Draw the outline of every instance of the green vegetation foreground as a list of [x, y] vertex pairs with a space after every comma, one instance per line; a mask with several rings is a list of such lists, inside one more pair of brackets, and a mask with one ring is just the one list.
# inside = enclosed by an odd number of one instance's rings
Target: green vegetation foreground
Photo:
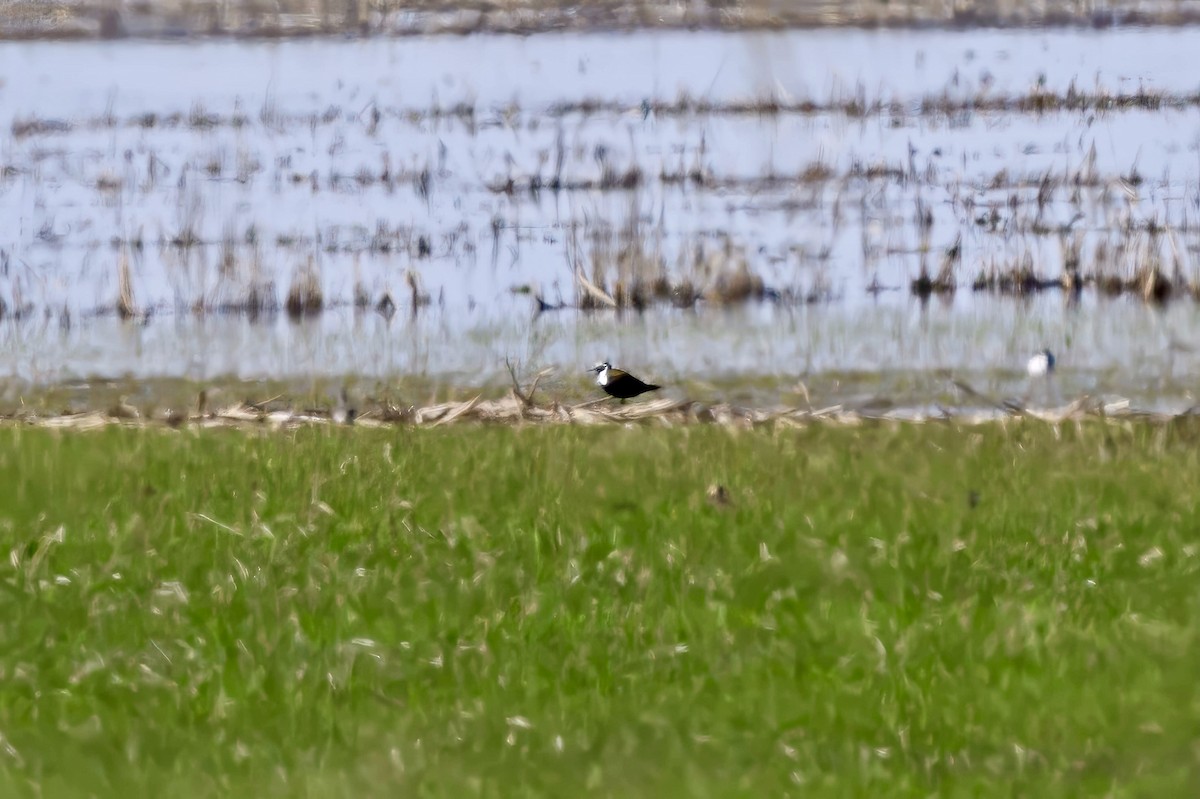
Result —
[[1079, 427], [910, 425], [736, 433], [721, 429], [454, 428], [431, 430], [312, 429], [263, 436], [229, 431], [109, 430], [88, 434], [17, 428], [0, 429], [0, 540], [5, 556], [0, 602], [0, 794], [203, 795], [573, 796], [584, 792], [611, 796], [1196, 795], [1200, 788], [1200, 512], [1200, 426], [1094, 424]]

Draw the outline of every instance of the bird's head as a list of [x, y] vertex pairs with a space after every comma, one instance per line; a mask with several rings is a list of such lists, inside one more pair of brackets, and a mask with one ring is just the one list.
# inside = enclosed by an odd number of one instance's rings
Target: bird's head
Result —
[[598, 363], [593, 367], [592, 367], [587, 371], [598, 374], [603, 371], [607, 369], [611, 368], [611, 364], [607, 360]]

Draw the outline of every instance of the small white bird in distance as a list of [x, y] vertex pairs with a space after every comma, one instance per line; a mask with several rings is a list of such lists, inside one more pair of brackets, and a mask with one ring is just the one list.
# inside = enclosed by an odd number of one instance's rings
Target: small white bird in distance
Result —
[[1031, 357], [1027, 363], [1027, 372], [1030, 377], [1037, 377], [1044, 376], [1054, 371], [1055, 367], [1055, 357], [1049, 349], [1044, 349]]

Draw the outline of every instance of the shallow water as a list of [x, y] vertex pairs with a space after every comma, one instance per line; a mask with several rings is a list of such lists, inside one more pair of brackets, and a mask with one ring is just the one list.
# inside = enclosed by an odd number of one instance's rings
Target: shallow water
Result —
[[[1189, 298], [1161, 307], [1086, 291], [1075, 302], [1057, 289], [1025, 300], [970, 291], [982, 271], [1026, 258], [1044, 278], [1062, 274], [1063, 240], [1078, 236], [1085, 272], [1104, 242], [1112, 249], [1150, 223], [1172, 230], [1152, 245], [1189, 276], [1200, 239], [1192, 228], [1200, 207], [1200, 109], [1185, 64], [1199, 38], [1193, 29], [1102, 31], [659, 33], [347, 41], [9, 44], [0, 49], [0, 248], [0, 299], [29, 313], [0, 320], [0, 376], [9, 381], [5, 402], [35, 387], [116, 377], [209, 380], [397, 379], [414, 374], [464, 389], [507, 382], [506, 356], [532, 370], [554, 366], [563, 391], [583, 384], [582, 368], [606, 356], [653, 380], [740, 402], [794, 402], [801, 383], [814, 402], [954, 403], [950, 374], [998, 396], [1118, 394], [1150, 407], [1186, 408], [1199, 367], [1200, 315]], [[653, 307], [641, 313], [557, 311], [537, 316], [527, 286], [553, 301], [576, 299], [568, 253], [616, 255], [624, 236], [662, 259], [667, 276], [706, 285], [741, 261], [784, 298], [738, 306]], [[1073, 83], [1082, 92], [1162, 92], [1179, 101], [1166, 107], [1034, 114], [1012, 110], [936, 112], [921, 109], [926, 98], [1016, 98], [1036, 91], [1066, 94]], [[192, 307], [243, 301], [251, 285], [269, 286], [278, 302], [311, 257], [331, 310], [297, 324], [284, 315], [194, 314]], [[924, 263], [936, 273], [944, 250], [963, 237], [954, 298], [919, 301], [907, 288]], [[113, 313], [122, 251], [129, 257], [133, 299], [148, 319], [123, 323]], [[1056, 350], [1061, 368], [1051, 386], [1029, 386], [1023, 360], [1044, 345]], [[387, 292], [400, 306], [393, 317], [350, 308], [356, 289], [373, 305]], [[432, 302], [413, 313], [405, 273], [415, 271]], [[633, 190], [594, 187], [607, 170], [619, 176], [638, 169]], [[1049, 173], [1062, 181], [1037, 209], [1038, 183]], [[555, 177], [570, 188], [530, 192], [529, 179]], [[789, 109], [752, 114], [738, 106], [760, 100]], [[928, 232], [918, 224], [918, 206], [930, 210]]]

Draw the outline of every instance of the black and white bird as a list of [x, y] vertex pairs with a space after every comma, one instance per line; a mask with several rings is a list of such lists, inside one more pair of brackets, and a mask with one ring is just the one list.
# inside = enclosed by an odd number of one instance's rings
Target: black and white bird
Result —
[[1037, 377], [1044, 376], [1054, 371], [1055, 367], [1055, 357], [1049, 349], [1044, 349], [1031, 357], [1027, 363], [1027, 372], [1030, 377]]
[[623, 403], [627, 399], [635, 397], [650, 391], [659, 390], [660, 386], [646, 383], [630, 374], [622, 370], [612, 367], [608, 361], [604, 361], [588, 370], [597, 374], [596, 383], [609, 395], [620, 399]]

